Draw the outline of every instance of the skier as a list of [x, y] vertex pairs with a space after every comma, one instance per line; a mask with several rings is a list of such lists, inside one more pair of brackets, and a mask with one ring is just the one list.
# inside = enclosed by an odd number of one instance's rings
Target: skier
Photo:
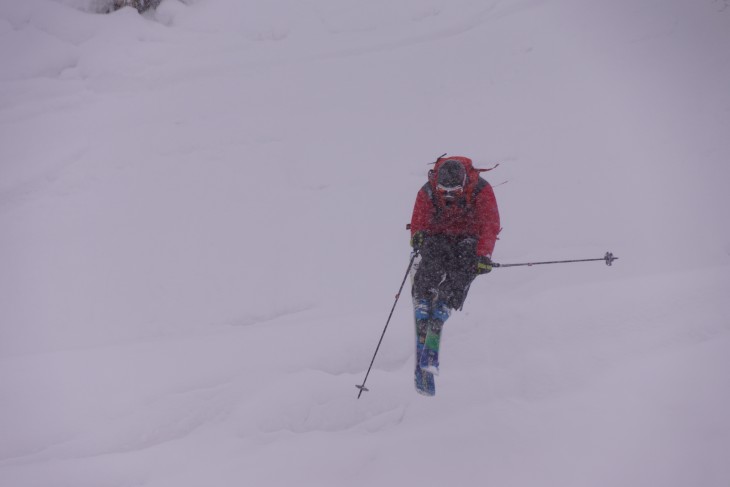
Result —
[[438, 374], [439, 361], [438, 356], [440, 338], [443, 325], [453, 310], [462, 310], [470, 284], [477, 275], [486, 274], [492, 270], [491, 257], [500, 228], [498, 209], [492, 186], [479, 175], [483, 170], [474, 168], [471, 159], [462, 156], [442, 157], [437, 160], [433, 169], [429, 171], [427, 183], [418, 191], [410, 226], [412, 248], [421, 255], [413, 279], [412, 290], [417, 337], [416, 354], [416, 385], [420, 393], [431, 395], [435, 393], [433, 374]]

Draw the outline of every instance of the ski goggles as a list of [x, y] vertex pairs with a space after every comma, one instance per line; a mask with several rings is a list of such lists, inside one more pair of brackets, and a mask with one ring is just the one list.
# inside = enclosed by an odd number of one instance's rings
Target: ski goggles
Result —
[[436, 179], [437, 184], [436, 187], [437, 191], [445, 197], [456, 197], [462, 195], [466, 184], [467, 178], [465, 169], [461, 162], [457, 160], [450, 159], [446, 161], [439, 167]]
[[437, 184], [436, 189], [443, 197], [448, 198], [455, 198], [461, 196], [464, 192], [464, 188], [462, 185], [454, 186], [450, 186], [448, 187], [441, 184]]

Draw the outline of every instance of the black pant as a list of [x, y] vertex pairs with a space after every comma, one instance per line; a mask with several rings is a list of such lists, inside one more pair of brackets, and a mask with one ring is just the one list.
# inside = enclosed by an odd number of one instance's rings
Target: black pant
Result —
[[456, 237], [440, 235], [426, 237], [420, 251], [421, 257], [420, 264], [414, 278], [414, 282], [412, 291], [414, 298], [441, 301], [445, 302], [450, 309], [461, 309], [466, 298], [469, 286], [476, 275], [477, 256], [476, 251], [477, 239], [469, 237]]

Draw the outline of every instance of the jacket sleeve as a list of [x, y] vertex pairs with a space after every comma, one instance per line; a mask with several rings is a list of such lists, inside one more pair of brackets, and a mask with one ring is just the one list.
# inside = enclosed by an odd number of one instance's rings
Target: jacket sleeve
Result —
[[434, 208], [431, 200], [425, 190], [422, 188], [417, 195], [413, 211], [411, 222], [411, 238], [416, 232], [423, 231], [427, 231], [431, 225]]
[[475, 204], [477, 224], [479, 235], [477, 250], [477, 255], [491, 257], [493, 252], [498, 235], [501, 229], [498, 208], [495, 196], [491, 185], [487, 184], [480, 192], [477, 197]]

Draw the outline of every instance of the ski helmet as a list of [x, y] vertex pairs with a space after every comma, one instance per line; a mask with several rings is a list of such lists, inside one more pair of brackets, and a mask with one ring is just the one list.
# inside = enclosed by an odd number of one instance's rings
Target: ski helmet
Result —
[[466, 184], [467, 176], [465, 167], [460, 161], [451, 159], [444, 162], [438, 169], [436, 177], [436, 189], [447, 199], [452, 199], [463, 194]]

